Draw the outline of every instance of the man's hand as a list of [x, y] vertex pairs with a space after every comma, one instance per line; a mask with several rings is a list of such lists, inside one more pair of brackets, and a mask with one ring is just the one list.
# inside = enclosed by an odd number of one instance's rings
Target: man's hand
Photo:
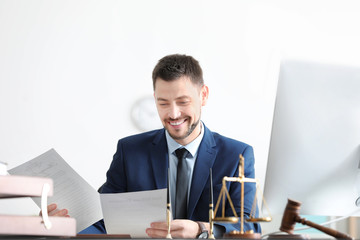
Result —
[[[177, 219], [172, 221], [171, 222], [171, 234], [173, 238], [192, 238], [192, 239], [196, 238], [199, 233], [200, 233], [200, 229], [198, 223], [195, 222], [190, 220]], [[166, 222], [152, 222], [150, 228], [146, 228], [146, 233], [147, 233], [149, 237], [156, 238], [165, 238], [167, 234], [168, 230]], [[209, 223], [204, 223], [205, 226], [208, 230], [209, 232], [210, 227]]]
[[[48, 215], [51, 216], [69, 217], [71, 217], [68, 214], [68, 210], [66, 209], [60, 209], [62, 210], [57, 209], [57, 204], [54, 203], [47, 206]], [[42, 216], [42, 212], [40, 211], [39, 215]]]

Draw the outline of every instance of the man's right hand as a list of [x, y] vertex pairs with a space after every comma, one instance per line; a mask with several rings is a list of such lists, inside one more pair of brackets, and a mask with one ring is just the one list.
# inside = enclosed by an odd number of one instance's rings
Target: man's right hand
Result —
[[[57, 209], [57, 204], [54, 203], [47, 206], [48, 215], [51, 216], [68, 217], [70, 217], [70, 215], [68, 215], [68, 210], [66, 209]], [[41, 210], [39, 214], [40, 216], [42, 215], [42, 211]]]

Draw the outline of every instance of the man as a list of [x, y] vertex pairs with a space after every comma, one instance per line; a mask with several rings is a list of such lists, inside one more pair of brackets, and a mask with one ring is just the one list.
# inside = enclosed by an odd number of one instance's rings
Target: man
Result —
[[[102, 193], [113, 193], [139, 191], [159, 189], [167, 187], [167, 170], [170, 166], [171, 196], [174, 219], [171, 223], [171, 235], [175, 238], [197, 238], [205, 226], [208, 232], [210, 228], [208, 207], [209, 201], [209, 169], [213, 168], [213, 183], [214, 197], [216, 201], [221, 189], [223, 176], [238, 177], [239, 153], [245, 157], [245, 177], [254, 178], [254, 159], [252, 147], [244, 143], [224, 137], [209, 130], [201, 120], [201, 108], [206, 105], [209, 94], [209, 89], [204, 83], [201, 68], [197, 60], [189, 56], [177, 54], [166, 56], [160, 60], [153, 70], [153, 80], [154, 96], [159, 116], [165, 128], [123, 138], [119, 140], [116, 152], [107, 174], [107, 180], [102, 189]], [[149, 236], [155, 238], [164, 238], [167, 233], [167, 222], [153, 222], [146, 231]], [[245, 219], [249, 217], [256, 190], [254, 184], [246, 184], [244, 205], [245, 213]], [[240, 213], [240, 197], [241, 187], [239, 183], [228, 183], [227, 187], [238, 216]], [[215, 235], [220, 236], [225, 232], [238, 229], [240, 225], [222, 224], [215, 224]], [[96, 231], [106, 233], [102, 220], [83, 232], [88, 233]], [[257, 224], [244, 222], [244, 229], [259, 232], [261, 227]], [[230, 205], [227, 200], [225, 206], [227, 216], [234, 216]], [[180, 157], [176, 155], [182, 147], [186, 149], [185, 156]], [[65, 209], [49, 215], [68, 215]], [[220, 215], [221, 205], [217, 214]]]

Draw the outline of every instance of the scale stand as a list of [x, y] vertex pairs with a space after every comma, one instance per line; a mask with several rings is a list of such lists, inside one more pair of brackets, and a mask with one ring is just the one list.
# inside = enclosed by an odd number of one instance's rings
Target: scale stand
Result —
[[[244, 158], [241, 153], [239, 156], [240, 161], [239, 166], [239, 177], [223, 177], [222, 184], [222, 188], [218, 198], [214, 213], [215, 217], [221, 201], [223, 202], [222, 207], [222, 213], [221, 217], [216, 217], [212, 219], [213, 222], [232, 223], [238, 223], [240, 218], [240, 231], [233, 231], [224, 235], [223, 238], [231, 238], [254, 239], [261, 239], [261, 233], [254, 233], [252, 230], [244, 232], [244, 188], [245, 182], [255, 183], [257, 187], [259, 180], [251, 178], [246, 178], [244, 172]], [[226, 182], [238, 182], [241, 184], [240, 209], [240, 217], [238, 217], [236, 212], [232, 201], [226, 187]], [[233, 217], [225, 217], [225, 198], [227, 197], [232, 210], [234, 215]], [[254, 222], [264, 221], [268, 222], [271, 221], [271, 217], [263, 218], [256, 218], [251, 216], [250, 214], [250, 218], [245, 221]], [[255, 215], [256, 209], [256, 197], [255, 195], [254, 200], [253, 209], [255, 206], [255, 210], [250, 211]]]

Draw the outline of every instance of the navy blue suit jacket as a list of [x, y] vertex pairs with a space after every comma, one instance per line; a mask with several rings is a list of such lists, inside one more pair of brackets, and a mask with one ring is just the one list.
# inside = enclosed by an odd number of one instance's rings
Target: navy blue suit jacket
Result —
[[[139, 191], [167, 188], [168, 151], [164, 128], [124, 138], [118, 141], [117, 149], [110, 167], [107, 173], [107, 180], [102, 189], [102, 193], [115, 193]], [[224, 176], [233, 177], [238, 177], [239, 158], [239, 154], [243, 155], [245, 159], [245, 177], [255, 178], [254, 167], [254, 157], [252, 147], [246, 144], [220, 135], [211, 131], [206, 127], [204, 127], [204, 137], [199, 147], [198, 154], [194, 167], [187, 212], [189, 220], [209, 222], [209, 169], [212, 168], [213, 176], [214, 204], [216, 204], [222, 185], [222, 180]], [[249, 216], [256, 191], [256, 187], [254, 183], [245, 183], [245, 194], [244, 208], [245, 217]], [[240, 215], [240, 200], [241, 184], [232, 182], [227, 184], [227, 188], [235, 207], [237, 214]], [[260, 224], [248, 223], [244, 222], [244, 230], [254, 230], [254, 232], [260, 232]], [[234, 225], [230, 224], [221, 224], [226, 228], [226, 232], [233, 230], [239, 230], [239, 224]], [[233, 216], [231, 208], [227, 200], [226, 203], [226, 216]], [[96, 228], [101, 230], [101, 232], [106, 232], [102, 223], [96, 223]], [[217, 216], [221, 214], [221, 205], [220, 205]]]

